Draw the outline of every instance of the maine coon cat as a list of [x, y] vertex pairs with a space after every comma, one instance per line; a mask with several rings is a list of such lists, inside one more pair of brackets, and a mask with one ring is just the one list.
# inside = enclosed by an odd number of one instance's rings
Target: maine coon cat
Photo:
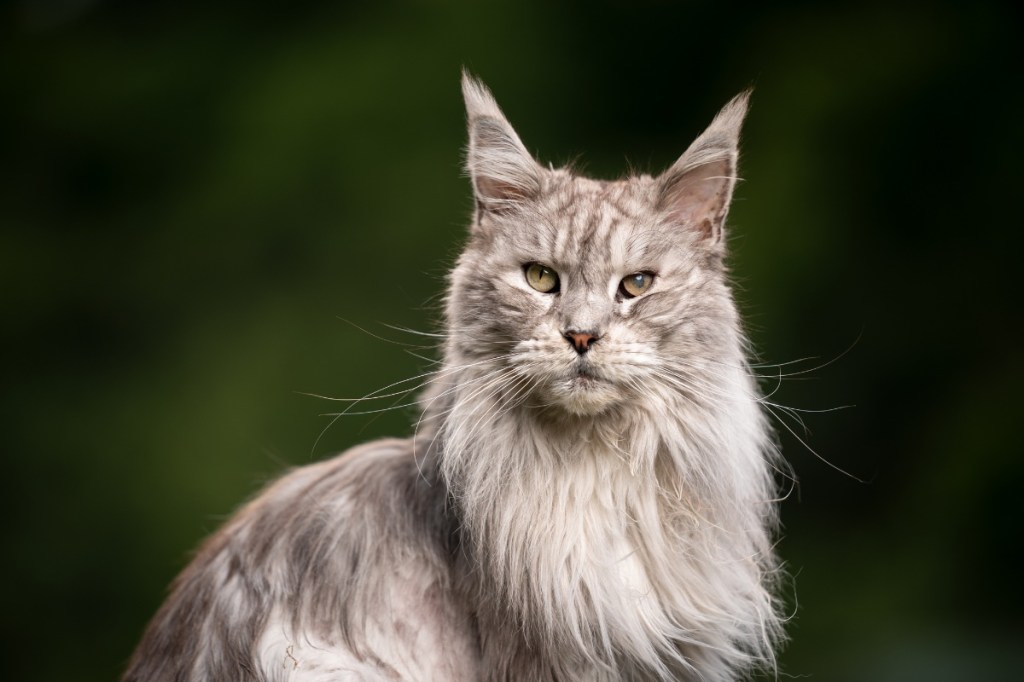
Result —
[[429, 380], [414, 438], [368, 443], [327, 461], [293, 470], [261, 493], [204, 543], [149, 626], [128, 667], [124, 680], [301, 681], [354, 680], [734, 680], [771, 664], [781, 628], [774, 592], [778, 569], [772, 546], [776, 521], [775, 448], [744, 353], [745, 345], [726, 275], [724, 225], [736, 177], [738, 138], [748, 95], [733, 99], [672, 167], [657, 177], [642, 175], [608, 182], [543, 167], [531, 157], [483, 84], [463, 76], [469, 131], [467, 165], [476, 200], [468, 242], [449, 279], [442, 366]]

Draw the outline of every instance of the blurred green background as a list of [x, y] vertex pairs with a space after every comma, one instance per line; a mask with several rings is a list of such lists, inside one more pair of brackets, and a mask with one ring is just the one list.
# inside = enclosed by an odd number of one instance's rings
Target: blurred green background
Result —
[[336, 405], [301, 393], [354, 398], [425, 369], [421, 339], [383, 324], [436, 331], [444, 272], [458, 250], [472, 201], [459, 164], [464, 135], [458, 76], [463, 64], [488, 83], [530, 149], [555, 164], [578, 158], [593, 175], [614, 177], [629, 167], [656, 171], [671, 163], [731, 95], [755, 85], [731, 235], [738, 294], [761, 360], [798, 375], [764, 384], [778, 403], [806, 410], [806, 448], [780, 425], [783, 448], [800, 481], [784, 506], [785, 535], [778, 546], [790, 573], [791, 642], [781, 657], [783, 677], [843, 681], [1010, 680], [1022, 638], [1021, 426], [1024, 380], [1019, 297], [1022, 14], [1008, 3], [888, 3], [540, 2], [279, 3], [274, 9], [192, 2], [26, 1], [5, 5], [0, 33], [0, 304], [4, 366], [0, 388], [3, 458], [5, 680], [113, 680], [191, 549], [264, 480], [368, 438], [408, 433], [411, 409], [339, 420], [315, 443]]

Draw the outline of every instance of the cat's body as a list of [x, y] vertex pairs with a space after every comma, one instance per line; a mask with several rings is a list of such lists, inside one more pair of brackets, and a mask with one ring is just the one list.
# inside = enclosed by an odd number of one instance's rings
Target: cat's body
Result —
[[771, 661], [780, 625], [773, 597], [776, 565], [772, 550], [775, 511], [771, 439], [744, 356], [744, 346], [724, 270], [723, 225], [735, 178], [736, 146], [746, 98], [735, 99], [671, 169], [661, 176], [602, 183], [535, 164], [483, 86], [467, 78], [463, 83], [470, 123], [469, 165], [478, 204], [469, 243], [451, 276], [444, 362], [429, 384], [415, 438], [367, 444], [329, 461], [295, 470], [267, 489], [206, 542], [154, 619], [130, 664], [125, 680], [503, 680], [734, 679]]

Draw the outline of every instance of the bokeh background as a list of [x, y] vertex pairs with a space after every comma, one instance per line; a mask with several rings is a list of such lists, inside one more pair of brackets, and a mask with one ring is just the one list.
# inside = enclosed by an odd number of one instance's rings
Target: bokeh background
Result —
[[436, 331], [444, 272], [457, 252], [472, 201], [459, 165], [465, 130], [457, 77], [463, 65], [486, 80], [530, 149], [554, 164], [575, 160], [597, 177], [667, 167], [733, 93], [755, 86], [730, 237], [739, 296], [774, 402], [803, 410], [806, 429], [787, 418], [779, 437], [800, 482], [784, 504], [780, 550], [790, 573], [791, 642], [781, 656], [781, 677], [830, 681], [1007, 680], [1015, 677], [1022, 638], [1022, 400], [1024, 365], [1020, 335], [1022, 13], [1009, 3], [633, 2], [293, 2], [269, 8], [211, 3], [26, 0], [4, 5], [0, 36], [0, 281], [3, 563], [3, 668], [6, 680], [114, 680], [189, 551], [261, 484], [281, 471], [377, 436], [406, 434], [415, 413], [408, 408], [328, 422], [337, 405], [305, 394], [355, 398], [426, 369], [424, 338], [385, 325]]

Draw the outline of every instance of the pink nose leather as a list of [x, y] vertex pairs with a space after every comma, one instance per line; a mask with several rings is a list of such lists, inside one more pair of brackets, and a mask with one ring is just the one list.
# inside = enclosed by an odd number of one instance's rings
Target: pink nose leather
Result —
[[582, 354], [587, 352], [593, 343], [597, 342], [598, 336], [589, 332], [567, 331], [565, 336], [573, 346], [577, 353]]

